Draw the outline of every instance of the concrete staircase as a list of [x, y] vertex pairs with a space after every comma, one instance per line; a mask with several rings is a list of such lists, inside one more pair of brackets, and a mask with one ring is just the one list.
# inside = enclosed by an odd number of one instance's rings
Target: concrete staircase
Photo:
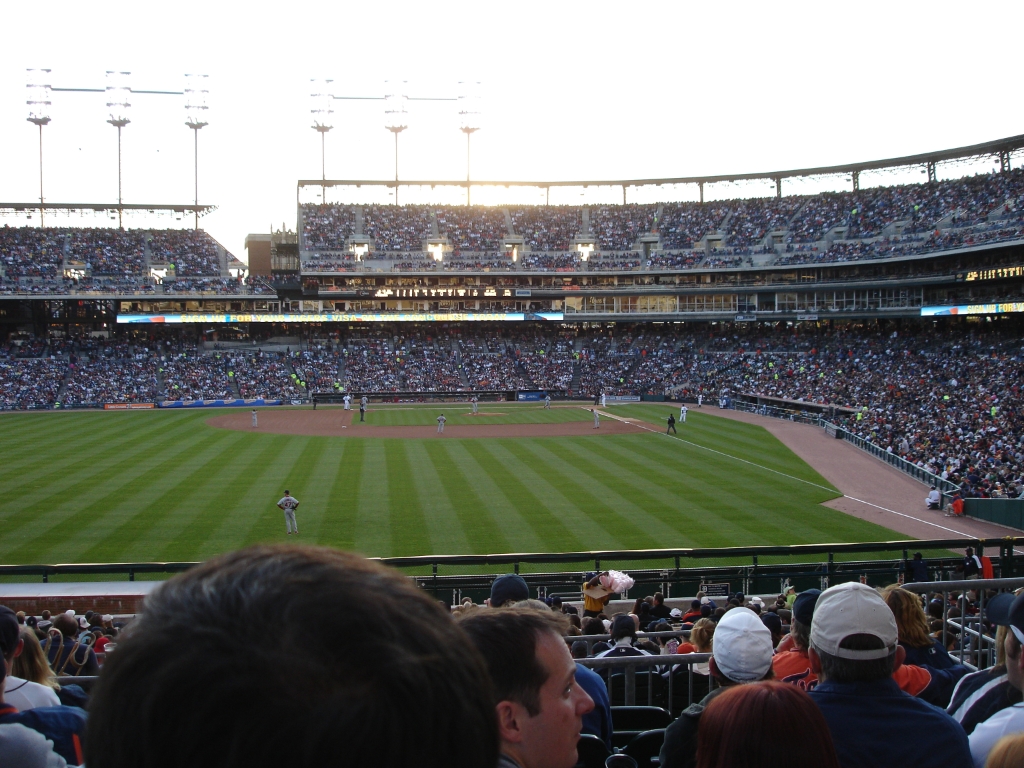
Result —
[[514, 226], [512, 218], [510, 212], [507, 208], [502, 208], [504, 215], [505, 223], [508, 236], [513, 236], [517, 234], [514, 230]]
[[354, 206], [354, 235], [360, 237], [364, 236], [364, 210], [363, 206]]

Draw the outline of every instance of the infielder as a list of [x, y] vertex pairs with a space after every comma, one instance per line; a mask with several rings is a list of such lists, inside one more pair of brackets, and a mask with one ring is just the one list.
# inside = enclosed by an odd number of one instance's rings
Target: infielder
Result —
[[298, 530], [295, 515], [295, 511], [299, 505], [299, 501], [290, 495], [290, 491], [285, 489], [283, 498], [278, 502], [277, 506], [283, 510], [288, 534], [298, 534]]
[[368, 400], [367, 396], [363, 395], [361, 399], [361, 403], [364, 407], [368, 405]]
[[473, 415], [478, 413], [478, 398], [475, 394], [471, 399], [472, 411]]
[[547, 409], [551, 409], [551, 404], [550, 406], [551, 400], [550, 395], [546, 393], [545, 395], [544, 402], [544, 408]]
[[351, 395], [347, 394], [343, 397], [344, 409], [346, 411], [351, 409]]
[[606, 394], [603, 390], [601, 396], [601, 406], [602, 408], [607, 407]]
[[445, 415], [444, 417], [443, 412], [437, 419], [438, 426], [437, 430], [438, 434], [443, 433], [446, 420]]
[[683, 404], [680, 409], [680, 413], [679, 422], [682, 423], [686, 423], [686, 419], [688, 408]]
[[258, 414], [257, 409], [253, 408], [251, 413], [252, 427], [255, 428], [258, 426]]
[[697, 398], [697, 402], [698, 408], [701, 408], [702, 406], [703, 395], [702, 394], [698, 394]]
[[599, 428], [599, 418], [600, 418], [598, 410], [592, 408], [591, 410], [593, 414], [594, 418], [594, 427], [595, 429]]

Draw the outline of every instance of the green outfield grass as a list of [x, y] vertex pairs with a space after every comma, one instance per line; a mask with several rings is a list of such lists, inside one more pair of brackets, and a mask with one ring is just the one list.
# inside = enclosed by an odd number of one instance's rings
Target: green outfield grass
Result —
[[[286, 487], [299, 499], [299, 541], [331, 545], [378, 556], [568, 551], [864, 541], [904, 538], [894, 532], [819, 505], [841, 494], [763, 429], [692, 410], [677, 439], [663, 435], [665, 417], [677, 409], [658, 405], [612, 407], [612, 413], [647, 423], [655, 431], [636, 435], [490, 439], [382, 439], [290, 436], [210, 428], [204, 421], [224, 410], [0, 414], [4, 438], [0, 482], [0, 564], [198, 560], [254, 542], [289, 540], [277, 502]], [[450, 423], [562, 421], [592, 418], [584, 409], [481, 403], [481, 411], [506, 413], [502, 417], [466, 416], [466, 405], [443, 409]], [[433, 424], [440, 407], [377, 407], [368, 414], [371, 424]]]
[[543, 405], [491, 402], [480, 402], [478, 415], [472, 415], [470, 405], [461, 403], [450, 403], [416, 406], [372, 404], [366, 414], [366, 423], [381, 426], [405, 426], [426, 425], [435, 426], [438, 415], [444, 413], [448, 425], [471, 424], [541, 424], [590, 421], [593, 417], [589, 410], [580, 406], [554, 406], [550, 409], [544, 409]]

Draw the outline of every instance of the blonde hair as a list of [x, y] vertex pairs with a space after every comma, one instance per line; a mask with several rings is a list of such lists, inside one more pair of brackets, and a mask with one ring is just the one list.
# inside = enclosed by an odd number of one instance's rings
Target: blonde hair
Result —
[[1024, 764], [1024, 733], [1019, 733], [1001, 738], [991, 750], [985, 764], [985, 768], [1016, 768]]
[[690, 642], [697, 650], [697, 652], [707, 653], [711, 652], [713, 636], [716, 626], [715, 622], [708, 618], [702, 618], [693, 625], [690, 635]]
[[930, 628], [918, 595], [902, 588], [899, 584], [894, 584], [884, 588], [881, 594], [886, 603], [893, 612], [898, 631], [898, 639], [900, 643], [916, 648], [923, 648], [933, 646], [933, 640], [930, 635]]
[[22, 627], [19, 631], [20, 638], [24, 641], [22, 653], [11, 661], [11, 674], [29, 681], [50, 687], [56, 691], [60, 688], [55, 675], [49, 664], [38, 639], [32, 629], [27, 627]]

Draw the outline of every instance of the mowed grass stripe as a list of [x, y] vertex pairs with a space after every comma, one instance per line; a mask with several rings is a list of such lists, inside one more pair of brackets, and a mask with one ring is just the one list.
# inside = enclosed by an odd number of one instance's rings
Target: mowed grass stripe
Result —
[[496, 534], [500, 534], [506, 549], [493, 551], [518, 552], [554, 551], [559, 542], [574, 548], [579, 546], [579, 540], [574, 530], [564, 522], [548, 503], [552, 498], [541, 483], [532, 482], [533, 478], [520, 474], [524, 471], [505, 449], [506, 440], [483, 440], [478, 442], [452, 441], [449, 450], [455, 461], [467, 467], [465, 476], [485, 501]]
[[282, 531], [284, 526], [283, 513], [275, 507], [282, 494], [275, 477], [268, 476], [267, 468], [276, 465], [282, 452], [290, 442], [290, 437], [282, 435], [261, 435], [249, 437], [253, 445], [259, 451], [251, 460], [244, 471], [230, 482], [243, 486], [243, 490], [219, 517], [219, 524], [215, 532], [204, 542], [199, 542], [197, 554], [189, 555], [183, 539], [176, 559], [189, 560], [194, 559], [203, 560], [221, 552], [239, 548], [251, 539], [250, 533], [262, 514], [268, 507], [279, 514]]
[[345, 549], [354, 549], [355, 526], [360, 500], [360, 481], [364, 457], [365, 440], [350, 439], [337, 442], [340, 450], [336, 454], [335, 467], [331, 476], [333, 480], [327, 499], [327, 513], [321, 517], [318, 529], [314, 531], [316, 542]]
[[391, 533], [393, 525], [401, 525], [401, 520], [396, 517], [393, 522], [388, 482], [384, 446], [385, 440], [378, 441], [368, 440], [365, 444], [359, 484], [359, 493], [360, 501], [353, 527], [353, 546], [357, 551], [369, 555], [389, 555], [394, 552]]
[[[300, 536], [310, 537], [315, 540], [316, 533], [322, 526], [324, 517], [330, 514], [327, 504], [339, 458], [343, 451], [344, 442], [315, 436], [310, 442], [310, 446], [299, 460], [298, 466], [303, 467], [308, 460], [309, 471], [305, 477], [290, 477], [284, 481], [286, 486], [300, 501], [301, 518], [297, 515]], [[280, 516], [282, 520], [281, 533], [287, 537], [287, 533], [282, 511]], [[315, 451], [315, 457], [304, 455], [311, 450]], [[279, 500], [279, 495], [273, 502]], [[295, 488], [299, 489], [297, 494]]]
[[[573, 478], [577, 487], [585, 490], [591, 498], [600, 500], [601, 508], [610, 514], [605, 525], [608, 529], [621, 531], [620, 538], [633, 541], [635, 531], [641, 531], [653, 543], [649, 546], [664, 546], [665, 539], [674, 539], [678, 533], [678, 512], [669, 509], [664, 503], [666, 495], [671, 499], [675, 493], [650, 494], [641, 489], [642, 477], [621, 471], [609, 473], [594, 466], [591, 444], [603, 441], [605, 437], [583, 441], [536, 440], [524, 443], [523, 447], [533, 453], [539, 464], [566, 477]], [[582, 506], [592, 515], [593, 503], [587, 502]]]
[[[426, 498], [434, 499], [441, 513], [432, 521], [451, 530], [452, 541], [445, 553], [484, 553], [491, 547], [496, 551], [510, 551], [510, 544], [501, 527], [496, 524], [495, 508], [508, 505], [502, 494], [490, 500], [495, 506], [485, 501], [476, 484], [470, 481], [469, 473], [479, 475], [485, 472], [476, 462], [469, 462], [461, 441], [416, 441], [416, 447], [429, 470], [423, 472], [419, 484]], [[477, 471], [472, 473], [474, 465]]]
[[[450, 463], [442, 469], [435, 458], [438, 448], [447, 456], [444, 446], [445, 441], [410, 440], [406, 442], [411, 479], [417, 490], [419, 499], [427, 524], [430, 551], [439, 554], [457, 554], [476, 551], [474, 542], [475, 524], [479, 524], [483, 508], [471, 490], [461, 487], [461, 470]], [[474, 505], [477, 510], [476, 517], [464, 513]], [[485, 540], [492, 540], [484, 529]]]
[[410, 464], [406, 451], [406, 441], [394, 440], [384, 440], [384, 447], [388, 491], [392, 509], [401, 516], [403, 523], [392, 527], [392, 552], [397, 556], [424, 554], [429, 553], [431, 545], [429, 528], [420, 500], [420, 490], [414, 481]]
[[92, 534], [93, 546], [78, 555], [84, 560], [97, 561], [109, 560], [122, 561], [133, 557], [156, 561], [168, 559], [163, 551], [168, 543], [183, 534], [183, 529], [190, 528], [184, 535], [194, 543], [195, 530], [191, 527], [199, 506], [203, 503], [219, 471], [214, 468], [221, 456], [232, 451], [245, 437], [236, 432], [230, 440], [219, 440], [194, 452], [184, 464], [176, 466], [172, 472], [165, 473], [161, 467], [155, 467], [134, 480], [132, 485], [137, 491], [112, 508], [109, 514], [95, 524]]
[[[5, 468], [0, 468], [0, 523], [13, 524], [8, 520], [12, 511], [27, 517], [44, 514], [55, 506], [55, 500], [59, 500], [60, 505], [66, 505], [68, 497], [78, 501], [81, 490], [103, 482], [113, 486], [120, 481], [119, 474], [161, 458], [165, 449], [175, 456], [201, 437], [202, 431], [193, 430], [188, 423], [179, 423], [176, 428], [159, 430], [159, 437], [151, 438], [146, 432], [129, 440], [109, 441], [103, 451], [82, 451], [70, 437], [64, 448], [62, 455], [49, 457], [47, 462], [42, 462], [38, 472], [9, 475]], [[0, 555], [4, 551], [0, 544]]]
[[[548, 502], [549, 515], [561, 529], [573, 530], [585, 548], [591, 548], [593, 541], [602, 539], [611, 542], [621, 541], [624, 536], [635, 537], [637, 541], [654, 542], [653, 538], [638, 526], [623, 518], [597, 494], [571, 476], [545, 464], [526, 446], [533, 440], [503, 440], [502, 447], [506, 451], [510, 468], [527, 483], [541, 491]], [[554, 539], [548, 538], [547, 548]], [[541, 518], [540, 522], [549, 522]], [[649, 546], [648, 542], [640, 546]]]
[[177, 444], [175, 451], [162, 462], [150, 467], [139, 466], [129, 457], [118, 463], [123, 466], [116, 485], [108, 478], [98, 475], [76, 484], [76, 504], [57, 508], [48, 513], [37, 516], [25, 531], [32, 539], [2, 553], [7, 562], [56, 562], [72, 560], [102, 537], [108, 538], [117, 520], [133, 517], [141, 511], [134, 503], [134, 496], [170, 475], [180, 467], [176, 460], [180, 454], [205, 457], [208, 450], [215, 456], [218, 445], [226, 439], [213, 433], [196, 433], [194, 442]]

